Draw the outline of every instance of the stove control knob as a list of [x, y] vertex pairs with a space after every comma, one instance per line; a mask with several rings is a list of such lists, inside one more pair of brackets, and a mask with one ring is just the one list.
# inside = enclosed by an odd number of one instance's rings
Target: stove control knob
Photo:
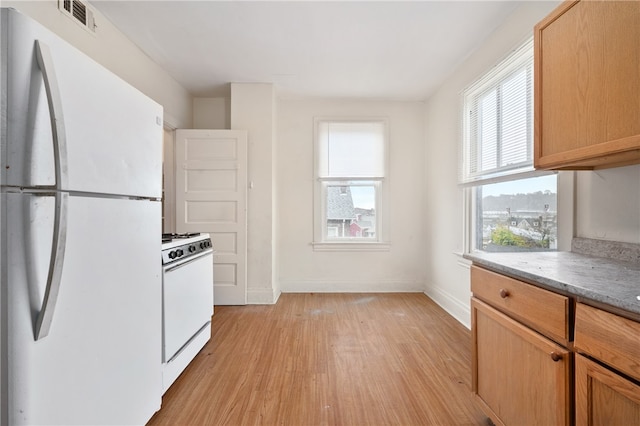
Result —
[[168, 255], [170, 259], [175, 259], [177, 255], [175, 251], [173, 251], [169, 252], [169, 255]]
[[207, 246], [206, 245], [205, 242], [201, 242], [200, 244], [200, 248], [203, 249]]
[[189, 245], [189, 252], [192, 253], [196, 251], [196, 249], [195, 245], [191, 245], [190, 247]]
[[177, 257], [179, 257], [183, 256], [184, 253], [182, 249], [178, 249], [176, 252]]

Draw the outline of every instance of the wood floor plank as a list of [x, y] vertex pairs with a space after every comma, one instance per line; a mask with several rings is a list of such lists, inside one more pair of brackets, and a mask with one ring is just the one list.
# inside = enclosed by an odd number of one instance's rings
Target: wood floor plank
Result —
[[150, 426], [173, 425], [486, 425], [487, 419], [472, 399], [470, 379], [470, 332], [422, 293], [381, 294], [308, 294], [282, 294], [276, 305], [216, 306], [212, 324], [212, 338], [164, 396], [162, 408], [149, 422]]

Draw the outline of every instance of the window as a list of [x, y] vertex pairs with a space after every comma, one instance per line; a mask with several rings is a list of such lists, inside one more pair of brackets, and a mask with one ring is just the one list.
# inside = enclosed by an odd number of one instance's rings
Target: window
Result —
[[470, 86], [464, 93], [464, 133], [460, 166], [459, 180], [471, 195], [469, 204], [470, 242], [466, 246], [474, 250], [499, 251], [555, 250], [557, 245], [557, 175], [536, 171], [533, 167], [533, 45], [530, 39], [489, 73]]
[[475, 211], [473, 228], [472, 248], [476, 250], [491, 251], [538, 251], [555, 250], [557, 246], [557, 212], [557, 183], [556, 174], [484, 185], [473, 188]]
[[314, 239], [316, 244], [331, 243], [343, 244], [348, 243], [379, 243], [383, 241], [383, 212], [386, 198], [387, 156], [387, 129], [386, 120], [380, 119], [360, 120], [345, 120], [317, 119], [315, 123], [315, 160], [316, 164], [315, 183], [315, 214]]
[[465, 131], [463, 142], [463, 151], [460, 181], [465, 184], [476, 183], [533, 170], [532, 153], [533, 127], [533, 41], [529, 41], [486, 76], [479, 80], [466, 90], [464, 95]]

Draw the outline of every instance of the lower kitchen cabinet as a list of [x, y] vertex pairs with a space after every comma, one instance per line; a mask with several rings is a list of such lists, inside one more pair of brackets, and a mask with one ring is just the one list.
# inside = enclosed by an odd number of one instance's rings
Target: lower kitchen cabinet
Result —
[[473, 347], [473, 390], [485, 412], [496, 425], [570, 425], [572, 420], [572, 353], [568, 350], [474, 297], [471, 302]]
[[578, 354], [575, 361], [576, 389], [576, 425], [615, 426], [640, 425], [640, 386], [628, 379]]
[[472, 389], [480, 406], [496, 425], [532, 425], [621, 426], [640, 425], [640, 318], [637, 314], [614, 308], [607, 310], [607, 306], [595, 301], [567, 296], [475, 265], [471, 265]]
[[496, 425], [570, 425], [573, 421], [573, 354], [568, 348], [571, 336], [569, 313], [570, 298], [474, 265], [471, 268], [471, 287], [473, 295], [471, 302], [472, 340], [472, 389], [481, 407]]
[[576, 425], [640, 425], [640, 338], [640, 323], [579, 302], [576, 307], [575, 336], [575, 349], [580, 353], [576, 355], [575, 377], [576, 383]]

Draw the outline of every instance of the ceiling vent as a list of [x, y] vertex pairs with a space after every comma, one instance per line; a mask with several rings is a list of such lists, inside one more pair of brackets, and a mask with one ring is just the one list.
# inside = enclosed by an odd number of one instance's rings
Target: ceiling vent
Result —
[[62, 12], [84, 28], [92, 33], [95, 33], [96, 26], [94, 18], [94, 12], [86, 4], [79, 0], [59, 0], [58, 2], [59, 8]]

